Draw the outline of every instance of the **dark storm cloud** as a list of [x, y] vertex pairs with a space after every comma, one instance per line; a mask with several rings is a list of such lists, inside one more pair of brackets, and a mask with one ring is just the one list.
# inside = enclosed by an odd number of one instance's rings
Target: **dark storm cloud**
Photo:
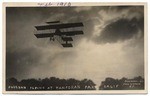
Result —
[[140, 38], [142, 37], [143, 39], [144, 33], [144, 7], [142, 6], [118, 6], [114, 7], [109, 7], [108, 9], [104, 9], [106, 10], [106, 14], [110, 15], [112, 14], [112, 18], [114, 16], [113, 14], [117, 14], [116, 15], [117, 18], [115, 18], [112, 20], [107, 21], [106, 25], [104, 27], [99, 33], [100, 33], [99, 36], [98, 36], [93, 40], [96, 41], [98, 43], [115, 43], [120, 41], [124, 41], [132, 38], [136, 36], [139, 32], [140, 31], [141, 35], [140, 33]]
[[129, 39], [130, 39], [134, 36], [138, 34], [139, 30], [143, 31], [142, 32], [142, 37], [144, 33], [143, 34], [144, 30], [143, 32], [144, 27], [143, 29], [144, 24], [144, 20], [143, 18], [139, 20], [135, 18], [134, 18], [130, 20], [125, 18], [122, 18], [118, 20], [109, 24], [101, 31], [100, 36], [96, 38], [96, 41], [102, 43], [114, 43], [119, 41], [123, 41]]

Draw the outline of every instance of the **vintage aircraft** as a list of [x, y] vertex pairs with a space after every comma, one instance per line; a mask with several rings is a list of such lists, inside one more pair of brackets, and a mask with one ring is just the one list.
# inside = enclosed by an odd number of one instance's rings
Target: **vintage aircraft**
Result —
[[[73, 40], [72, 36], [84, 34], [82, 30], [81, 31], [81, 27], [83, 27], [83, 23], [82, 22], [74, 23], [60, 23], [60, 21], [55, 21], [51, 22], [47, 22], [46, 21], [47, 25], [36, 26], [34, 27], [38, 30], [36, 31], [42, 31], [42, 34], [41, 32], [39, 33], [33, 34], [38, 38], [45, 38], [49, 37], [50, 39], [50, 41], [55, 41], [53, 40], [57, 39], [57, 41], [59, 41], [63, 47], [73, 47], [73, 45], [69, 42], [73, 41]], [[54, 30], [53, 32], [50, 30]], [[49, 32], [44, 32], [47, 31]]]

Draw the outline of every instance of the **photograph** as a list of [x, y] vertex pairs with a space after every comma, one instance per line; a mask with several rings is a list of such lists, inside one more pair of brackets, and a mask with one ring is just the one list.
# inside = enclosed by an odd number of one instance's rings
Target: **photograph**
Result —
[[147, 94], [147, 30], [147, 3], [83, 3], [61, 2], [47, 2], [21, 3], [5, 2], [3, 5], [3, 42], [4, 46], [3, 55], [4, 59], [3, 66], [3, 93], [6, 94], [69, 94], [126, 94], [128, 93], [133, 94]]

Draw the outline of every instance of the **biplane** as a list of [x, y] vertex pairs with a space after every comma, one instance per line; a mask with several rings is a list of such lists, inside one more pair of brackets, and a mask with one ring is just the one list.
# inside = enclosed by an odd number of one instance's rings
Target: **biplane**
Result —
[[50, 38], [50, 41], [54, 41], [56, 40], [60, 42], [63, 47], [73, 47], [72, 43], [70, 43], [74, 40], [73, 39], [72, 37], [76, 35], [80, 35], [84, 34], [81, 28], [83, 27], [83, 23], [82, 22], [74, 23], [60, 23], [60, 21], [54, 21], [50, 22], [46, 22], [47, 25], [36, 26], [34, 27], [38, 30], [36, 31], [41, 31], [34, 34], [37, 38]]

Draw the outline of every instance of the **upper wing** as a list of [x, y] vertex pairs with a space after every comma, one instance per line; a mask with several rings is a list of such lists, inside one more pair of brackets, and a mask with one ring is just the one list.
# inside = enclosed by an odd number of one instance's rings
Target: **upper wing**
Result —
[[47, 24], [56, 23], [60, 23], [60, 21], [54, 21], [50, 22], [46, 22]]
[[82, 27], [83, 25], [83, 23], [81, 22], [77, 23], [73, 23], [61, 24], [50, 25], [36, 26], [34, 27], [38, 30], [42, 30], [53, 29], [59, 29], [64, 28], [77, 27]]
[[33, 34], [38, 38], [43, 38], [50, 37], [54, 36], [54, 33], [43, 33], [41, 34]]

